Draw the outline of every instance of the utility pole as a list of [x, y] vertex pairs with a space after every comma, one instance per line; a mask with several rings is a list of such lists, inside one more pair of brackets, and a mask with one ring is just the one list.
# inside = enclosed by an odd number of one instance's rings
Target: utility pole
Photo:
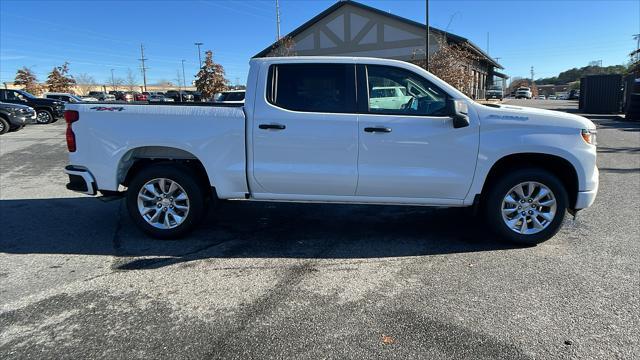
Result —
[[201, 42], [197, 42], [193, 44], [196, 45], [198, 50], [198, 54], [199, 64], [200, 68], [202, 68], [201, 53], [200, 46], [204, 44]]
[[429, 0], [425, 0], [426, 14], [426, 29], [425, 50], [425, 68], [428, 72], [429, 68], [429, 47], [430, 43], [429, 36]]
[[487, 45], [486, 50], [488, 56], [490, 53], [490, 34], [491, 33], [487, 32]]
[[183, 86], [186, 90], [186, 85], [185, 70], [184, 66], [185, 60], [183, 59], [181, 60], [182, 64], [183, 81]]
[[533, 86], [534, 78], [534, 68], [535, 67], [531, 66], [530, 75], [531, 73], [531, 82]]
[[281, 37], [280, 34], [280, 15], [279, 4], [279, 0], [276, 0], [276, 16], [277, 28], [277, 32], [276, 41], [279, 41]]
[[111, 69], [111, 73], [112, 85], [113, 90], [117, 90], [113, 87], [115, 87], [114, 72], [114, 69]]
[[144, 48], [142, 43], [140, 47], [141, 51], [141, 58], [139, 59], [141, 62], [141, 69], [143, 77], [143, 78], [144, 91], [148, 91], [147, 90], [146, 71], [147, 69], [145, 65], [145, 61], [148, 60], [148, 59], [144, 57]]

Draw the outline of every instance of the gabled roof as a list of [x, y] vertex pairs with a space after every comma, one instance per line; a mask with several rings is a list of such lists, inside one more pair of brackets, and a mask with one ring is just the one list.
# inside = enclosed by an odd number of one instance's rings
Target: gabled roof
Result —
[[[289, 33], [284, 37], [294, 37], [311, 27], [325, 17], [343, 6], [348, 5], [378, 14], [409, 25], [419, 27], [426, 31], [426, 25], [397, 15], [389, 13], [367, 5], [351, 0], [340, 0], [308, 21], [303, 24]], [[430, 26], [429, 31], [445, 36], [447, 39], [459, 44], [466, 44], [493, 66], [500, 69], [504, 69], [499, 63], [492, 58], [476, 45], [467, 39], [463, 37]], [[266, 48], [254, 56], [254, 58], [264, 57], [277, 46], [278, 42], [276, 41]]]

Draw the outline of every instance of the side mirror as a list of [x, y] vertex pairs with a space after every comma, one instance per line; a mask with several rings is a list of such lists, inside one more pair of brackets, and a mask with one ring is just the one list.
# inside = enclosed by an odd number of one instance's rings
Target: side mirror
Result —
[[459, 128], [466, 127], [470, 125], [468, 114], [468, 107], [467, 103], [461, 100], [457, 100], [450, 98], [448, 99], [450, 111], [453, 121], [453, 128]]

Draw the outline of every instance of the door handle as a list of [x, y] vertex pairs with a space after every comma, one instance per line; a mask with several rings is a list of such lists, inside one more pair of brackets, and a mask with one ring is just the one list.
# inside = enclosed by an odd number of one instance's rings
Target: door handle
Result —
[[283, 130], [287, 127], [285, 125], [279, 124], [260, 124], [259, 127], [259, 129], [267, 130], [271, 129], [276, 130]]
[[364, 130], [365, 132], [372, 133], [376, 132], [385, 133], [389, 133], [393, 130], [391, 128], [385, 127], [365, 127]]

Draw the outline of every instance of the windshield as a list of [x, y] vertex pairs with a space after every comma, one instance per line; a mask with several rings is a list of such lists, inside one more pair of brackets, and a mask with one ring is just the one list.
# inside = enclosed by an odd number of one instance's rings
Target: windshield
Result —
[[14, 90], [23, 96], [27, 98], [34, 99], [36, 99], [37, 98], [33, 95], [25, 91], [21, 90]]

